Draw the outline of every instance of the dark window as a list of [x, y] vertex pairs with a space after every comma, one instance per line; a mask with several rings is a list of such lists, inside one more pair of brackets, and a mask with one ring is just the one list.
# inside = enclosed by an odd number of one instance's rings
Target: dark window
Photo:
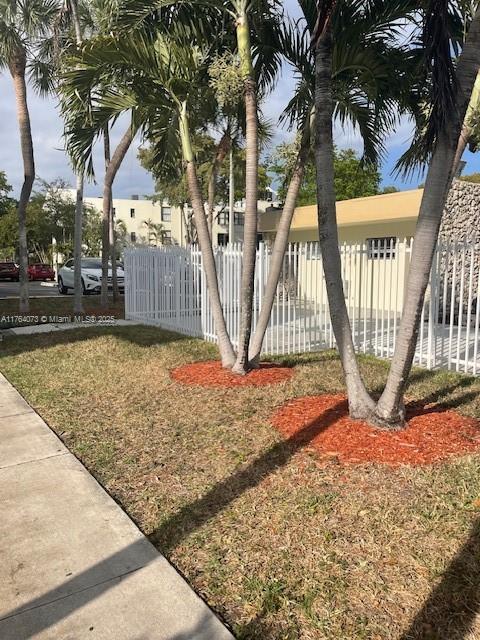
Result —
[[234, 215], [234, 224], [236, 225], [243, 226], [244, 224], [244, 213], [242, 212], [235, 212]]
[[222, 226], [228, 226], [229, 222], [229, 212], [227, 211], [221, 211], [218, 216], [218, 224]]
[[135, 232], [131, 232], [130, 237], [132, 243], [135, 243], [136, 241], [136, 234]]
[[217, 237], [217, 242], [219, 246], [226, 246], [228, 243], [228, 234], [224, 233], [219, 233]]
[[112, 207], [112, 213], [114, 217], [116, 214], [116, 208], [114, 207]]
[[170, 222], [171, 220], [171, 207], [167, 206], [162, 206], [161, 213], [161, 220], [165, 222]]
[[74, 261], [72, 260], [70, 260], [66, 262], [64, 266], [67, 268], [72, 268], [73, 266]]
[[102, 268], [102, 264], [101, 260], [94, 258], [83, 258], [81, 261], [81, 266], [82, 268], [91, 269], [100, 269]]
[[369, 259], [382, 259], [386, 258], [391, 259], [395, 258], [396, 254], [397, 237], [380, 237], [378, 238], [367, 238], [367, 250]]
[[131, 218], [135, 218], [135, 210], [134, 208], [130, 208], [130, 216]]
[[171, 232], [170, 230], [166, 230], [162, 232], [163, 242], [165, 244], [171, 244], [172, 242], [172, 237]]

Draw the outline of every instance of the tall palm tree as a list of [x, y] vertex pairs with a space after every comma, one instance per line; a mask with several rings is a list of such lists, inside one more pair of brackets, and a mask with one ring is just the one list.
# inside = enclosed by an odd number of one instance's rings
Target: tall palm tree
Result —
[[[78, 60], [83, 70], [69, 72], [63, 103], [67, 118], [71, 125], [68, 130], [70, 152], [82, 165], [88, 165], [94, 138], [98, 135], [105, 122], [117, 117], [121, 112], [133, 110], [133, 121], [140, 125], [144, 135], [156, 142], [154, 150], [159, 159], [179, 146], [168, 142], [173, 138], [179, 137], [202, 258], [212, 307], [222, 363], [227, 367], [233, 366], [235, 355], [228, 333], [222, 307], [215, 262], [204, 205], [197, 174], [191, 136], [191, 113], [212, 101], [212, 93], [208, 94], [208, 58], [200, 48], [191, 45], [191, 39], [181, 31], [175, 34], [172, 26], [169, 34], [139, 30], [132, 34], [100, 38], [85, 45]], [[89, 127], [78, 125], [78, 110], [83, 97], [94, 94], [101, 85], [102, 91], [96, 98], [97, 106], [89, 111]], [[80, 101], [75, 103], [74, 96], [80, 97]], [[75, 109], [69, 114], [73, 104]]]
[[[456, 65], [451, 57], [459, 51], [458, 41], [452, 41], [452, 25], [457, 21], [457, 4], [446, 0], [426, 0], [422, 3], [396, 3], [404, 15], [412, 15], [412, 25], [423, 25], [416, 85], [410, 77], [412, 94], [429, 100], [416, 108], [416, 117], [419, 124], [410, 151], [401, 161], [408, 163], [423, 160], [432, 154], [418, 222], [407, 287], [409, 294], [406, 300], [392, 364], [384, 391], [377, 405], [367, 393], [356, 362], [349, 321], [343, 294], [333, 182], [333, 138], [332, 134], [333, 102], [332, 76], [333, 24], [345, 8], [364, 5], [370, 11], [378, 7], [378, 0], [367, 3], [347, 3], [340, 0], [317, 0], [317, 19], [313, 36], [316, 62], [316, 157], [320, 239], [332, 324], [345, 375], [351, 415], [357, 418], [366, 418], [382, 427], [401, 428], [405, 421], [403, 395], [413, 360], [424, 297], [432, 264], [443, 209], [452, 178], [453, 162], [461, 130], [480, 65], [480, 11], [474, 14], [463, 49]], [[430, 93], [425, 97], [425, 87]]]
[[[359, 130], [364, 142], [364, 162], [376, 165], [382, 153], [384, 137], [393, 126], [397, 115], [405, 109], [401, 93], [396, 85], [390, 82], [392, 73], [398, 73], [401, 66], [407, 67], [409, 63], [403, 47], [395, 45], [389, 25], [398, 18], [398, 9], [388, 10], [388, 0], [377, 1], [375, 14], [354, 13], [350, 7], [350, 14], [335, 22], [336, 31], [334, 42], [332, 77], [334, 106], [334, 116], [343, 124], [348, 120]], [[296, 161], [291, 176], [282, 213], [279, 220], [261, 309], [252, 341], [250, 356], [252, 360], [258, 361], [269, 320], [288, 242], [290, 228], [307, 161], [310, 157], [315, 126], [315, 62], [311, 44], [311, 37], [315, 27], [317, 15], [314, 3], [302, 1], [301, 6], [304, 13], [302, 30], [299, 22], [284, 24], [280, 41], [282, 53], [297, 75], [297, 88], [282, 117], [283, 121], [288, 121], [290, 128], [297, 127], [300, 140]]]
[[[405, 419], [403, 396], [413, 361], [418, 335], [420, 319], [447, 195], [453, 178], [453, 165], [462, 128], [480, 67], [480, 9], [476, 9], [470, 24], [462, 51], [456, 63], [452, 59], [452, 44], [449, 32], [445, 30], [448, 12], [457, 8], [446, 0], [438, 0], [435, 6], [427, 6], [426, 27], [426, 52], [431, 65], [432, 82], [437, 98], [430, 111], [430, 120], [434, 135], [433, 153], [431, 158], [416, 229], [407, 285], [408, 293], [405, 303], [395, 350], [385, 388], [375, 410], [374, 418], [379, 424], [392, 428], [402, 427]], [[449, 81], [445, 83], [445, 69], [449, 70]], [[444, 88], [442, 95], [438, 91], [439, 86]], [[441, 73], [443, 78], [436, 77]]]
[[[245, 212], [240, 303], [241, 304], [239, 338], [237, 353], [232, 371], [242, 375], [250, 369], [249, 353], [253, 316], [253, 303], [258, 221], [258, 162], [259, 154], [258, 131], [258, 106], [257, 85], [261, 68], [263, 77], [261, 82], [266, 86], [273, 83], [278, 68], [279, 55], [275, 42], [281, 4], [278, 0], [192, 0], [180, 4], [201, 21], [200, 15], [208, 8], [225, 14], [232, 19], [235, 27], [237, 50], [240, 62], [240, 71], [243, 83], [246, 127], [245, 135], [246, 151], [246, 167]], [[142, 24], [160, 9], [176, 4], [173, 0], [158, 0], [153, 7], [148, 1], [127, 0], [120, 11], [120, 21], [130, 26]]]
[[20, 287], [19, 310], [23, 312], [29, 311], [28, 282], [28, 249], [26, 227], [26, 211], [35, 178], [35, 166], [30, 117], [28, 105], [26, 76], [34, 66], [40, 39], [47, 35], [58, 12], [58, 6], [55, 0], [14, 0], [0, 4], [0, 64], [2, 68], [7, 67], [12, 78], [17, 108], [17, 115], [24, 172], [24, 178], [18, 203]]

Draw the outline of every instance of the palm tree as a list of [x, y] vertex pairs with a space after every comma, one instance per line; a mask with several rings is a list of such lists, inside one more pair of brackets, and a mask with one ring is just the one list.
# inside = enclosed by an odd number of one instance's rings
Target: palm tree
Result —
[[[89, 166], [93, 141], [105, 123], [125, 111], [132, 110], [134, 122], [139, 123], [146, 138], [157, 141], [154, 151], [160, 159], [178, 146], [167, 143], [173, 137], [179, 137], [202, 258], [211, 301], [222, 363], [231, 368], [236, 357], [227, 331], [221, 302], [215, 260], [197, 174], [190, 130], [191, 117], [190, 112], [212, 101], [212, 93], [208, 94], [207, 68], [208, 61], [203, 50], [192, 45], [189, 37], [182, 33], [174, 33], [173, 26], [168, 34], [138, 30], [132, 35], [104, 37], [85, 45], [77, 62], [82, 65], [82, 70], [69, 71], [63, 103], [68, 122], [69, 151], [76, 160], [85, 166]], [[83, 97], [92, 95], [100, 85], [103, 90], [95, 97], [97, 104], [88, 114], [89, 126], [78, 126], [78, 116], [82, 111]], [[75, 101], [75, 96], [80, 97], [79, 103]]]
[[[431, 65], [432, 83], [438, 99], [434, 102], [429, 115], [432, 128], [435, 135], [432, 155], [428, 172], [417, 224], [407, 286], [408, 294], [405, 303], [394, 355], [384, 391], [377, 405], [373, 419], [383, 426], [398, 428], [403, 426], [405, 418], [403, 396], [413, 361], [418, 335], [420, 319], [437, 241], [444, 207], [453, 176], [453, 165], [463, 124], [475, 85], [480, 64], [480, 9], [476, 10], [471, 21], [462, 51], [455, 66], [452, 57], [452, 45], [449, 32], [445, 28], [448, 13], [452, 8], [448, 0], [443, 0], [426, 15], [426, 52]], [[449, 71], [449, 82], [445, 84], [445, 68]], [[443, 94], [438, 93], [439, 86], [443, 88]], [[437, 78], [441, 71], [443, 78]]]
[[[395, 109], [404, 110], [398, 88], [390, 82], [392, 72], [397, 71], [405, 58], [403, 48], [391, 44], [391, 34], [388, 25], [397, 18], [398, 10], [390, 14], [385, 8], [387, 2], [380, 0], [376, 6], [378, 12], [374, 15], [357, 14], [336, 22], [338, 30], [335, 35], [332, 76], [335, 108], [335, 114], [342, 124], [348, 120], [359, 130], [364, 141], [364, 162], [377, 164], [382, 151], [382, 140], [395, 121]], [[312, 2], [301, 2], [304, 13], [304, 29], [300, 31], [298, 22], [292, 24], [286, 23], [282, 30], [280, 45], [283, 55], [297, 73], [297, 85], [295, 94], [289, 103], [281, 119], [289, 122], [290, 128], [297, 127], [300, 140], [296, 161], [291, 174], [283, 210], [279, 221], [260, 312], [250, 350], [250, 359], [258, 361], [269, 320], [288, 242], [289, 232], [298, 194], [302, 183], [307, 161], [310, 157], [315, 123], [315, 63], [311, 45], [311, 38], [316, 22], [316, 11]], [[384, 27], [379, 30], [379, 23]]]
[[[316, 138], [315, 142], [320, 239], [332, 323], [345, 375], [351, 415], [356, 418], [365, 418], [382, 427], [401, 428], [405, 420], [403, 395], [413, 360], [424, 297], [432, 264], [443, 209], [452, 178], [452, 168], [461, 130], [480, 65], [480, 10], [474, 14], [463, 49], [455, 66], [451, 56], [458, 51], [458, 42], [451, 41], [452, 27], [456, 18], [456, 5], [445, 0], [420, 4], [407, 2], [396, 4], [404, 15], [411, 15], [417, 25], [419, 11], [423, 16], [423, 36], [419, 59], [417, 83], [410, 80], [416, 104], [417, 131], [410, 152], [401, 160], [408, 163], [426, 159], [433, 151], [417, 227], [407, 287], [409, 292], [404, 308], [393, 361], [384, 391], [377, 405], [367, 393], [356, 362], [348, 316], [343, 295], [333, 181], [333, 138], [332, 134], [333, 102], [332, 78], [333, 24], [347, 5], [330, 0], [317, 0], [317, 18], [313, 39], [316, 62]], [[418, 97], [425, 98], [425, 87], [430, 91], [427, 107]], [[368, 10], [375, 7], [377, 0], [373, 0]]]
[[34, 67], [39, 40], [47, 34], [58, 11], [58, 4], [53, 0], [13, 0], [0, 6], [0, 65], [9, 69], [14, 88], [20, 136], [21, 149], [24, 171], [24, 179], [18, 203], [20, 284], [19, 308], [20, 312], [29, 312], [28, 284], [28, 251], [26, 227], [26, 208], [30, 198], [35, 176], [34, 152], [27, 96], [26, 74]]
[[165, 234], [162, 223], [155, 223], [150, 219], [143, 221], [143, 226], [145, 226], [147, 230], [147, 236], [148, 244], [152, 244], [154, 243], [156, 247], [159, 241], [163, 245]]

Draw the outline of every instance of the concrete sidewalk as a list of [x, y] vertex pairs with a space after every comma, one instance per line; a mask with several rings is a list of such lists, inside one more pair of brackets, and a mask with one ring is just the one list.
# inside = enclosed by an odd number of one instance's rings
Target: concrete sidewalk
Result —
[[156, 550], [126, 515], [0, 373], [0, 639], [5, 640], [24, 640], [31, 638], [46, 640], [232, 640], [233, 636], [167, 561]]

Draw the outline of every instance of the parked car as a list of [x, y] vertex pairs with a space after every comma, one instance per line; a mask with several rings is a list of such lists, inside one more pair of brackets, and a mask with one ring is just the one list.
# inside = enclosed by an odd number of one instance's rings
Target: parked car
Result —
[[55, 271], [50, 265], [38, 263], [39, 264], [33, 264], [28, 267], [28, 274], [29, 280], [41, 280], [45, 281], [48, 280], [55, 281]]
[[[88, 257], [89, 258], [82, 258], [81, 265], [81, 275], [83, 294], [95, 293], [99, 293], [101, 289], [102, 277], [102, 266], [101, 259]], [[67, 294], [69, 289], [74, 289], [74, 259], [69, 259], [58, 272], [58, 289], [61, 294]], [[123, 265], [117, 263], [116, 267], [118, 287], [122, 293], [124, 290], [124, 276]], [[112, 272], [111, 263], [109, 263], [108, 276], [108, 288], [112, 288]]]
[[19, 281], [19, 267], [16, 263], [12, 262], [0, 262], [0, 280], [4, 280]]

